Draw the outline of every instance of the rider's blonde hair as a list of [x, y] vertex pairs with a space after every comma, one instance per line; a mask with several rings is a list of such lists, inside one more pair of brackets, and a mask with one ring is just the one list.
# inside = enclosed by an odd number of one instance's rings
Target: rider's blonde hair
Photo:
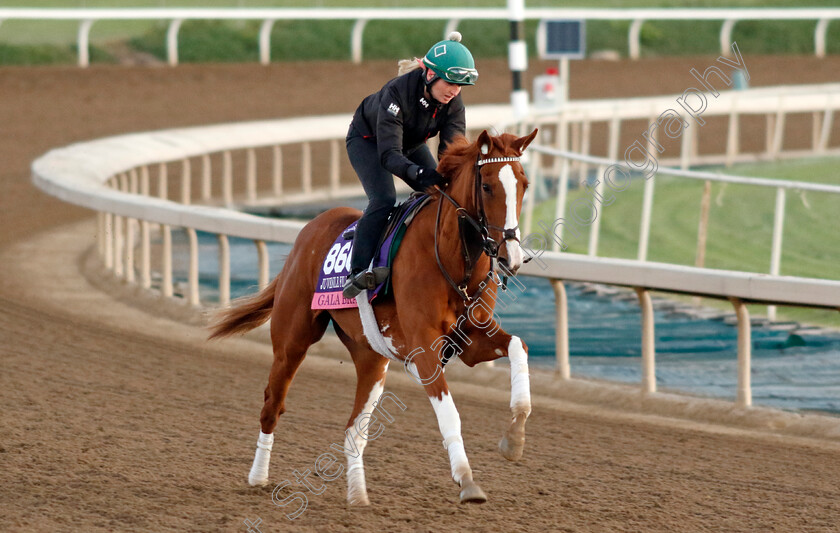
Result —
[[422, 60], [416, 58], [410, 59], [403, 59], [398, 62], [398, 75], [400, 76], [412, 71], [423, 67]]

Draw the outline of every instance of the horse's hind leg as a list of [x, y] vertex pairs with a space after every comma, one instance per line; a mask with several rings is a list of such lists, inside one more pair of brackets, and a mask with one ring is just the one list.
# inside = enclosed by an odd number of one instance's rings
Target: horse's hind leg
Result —
[[[268, 470], [275, 429], [278, 417], [285, 412], [285, 398], [292, 380], [309, 347], [321, 338], [329, 322], [329, 315], [310, 310], [308, 301], [303, 306], [288, 305], [288, 300], [281, 295], [277, 300], [272, 316], [271, 334], [274, 357], [269, 377], [269, 381], [264, 394], [264, 403], [260, 418], [261, 429], [254, 460], [248, 478], [250, 486], [264, 486], [268, 481]], [[289, 308], [296, 310], [289, 316]]]
[[[363, 459], [363, 454], [368, 440], [376, 439], [382, 431], [383, 426], [377, 422], [374, 410], [383, 394], [385, 379], [389, 361], [372, 350], [368, 346], [357, 343], [351, 339], [340, 329], [336, 328], [339, 337], [351, 353], [357, 371], [357, 385], [353, 409], [345, 430], [344, 451], [347, 461], [347, 500], [350, 505], [370, 505], [367, 493]], [[405, 406], [398, 400], [391, 399], [404, 410]]]

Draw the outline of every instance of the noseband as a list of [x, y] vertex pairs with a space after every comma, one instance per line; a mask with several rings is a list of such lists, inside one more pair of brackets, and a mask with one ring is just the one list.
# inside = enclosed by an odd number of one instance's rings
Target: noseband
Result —
[[[468, 305], [479, 298], [487, 284], [482, 284], [474, 295], [470, 296], [467, 291], [467, 284], [472, 275], [474, 263], [469, 248], [469, 238], [466, 232], [470, 227], [477, 232], [481, 239], [481, 251], [496, 262], [501, 244], [510, 240], [520, 241], [516, 234], [518, 227], [510, 228], [505, 228], [490, 224], [485, 212], [484, 202], [481, 189], [482, 183], [480, 171], [482, 166], [489, 163], [510, 162], [519, 162], [521, 157], [499, 157], [483, 159], [479, 157], [475, 164], [474, 192], [478, 209], [477, 218], [472, 215], [454, 199], [437, 186], [436, 188], [440, 194], [437, 212], [434, 237], [436, 260], [441, 271], [448, 282]], [[440, 258], [438, 241], [441, 213], [444, 198], [454, 206], [458, 217], [459, 235], [463, 258], [465, 262], [465, 274], [460, 283], [456, 283], [445, 268]], [[490, 230], [496, 230], [502, 232], [502, 238], [498, 242], [490, 236]], [[493, 270], [492, 266], [488, 273], [487, 279], [492, 279]]]

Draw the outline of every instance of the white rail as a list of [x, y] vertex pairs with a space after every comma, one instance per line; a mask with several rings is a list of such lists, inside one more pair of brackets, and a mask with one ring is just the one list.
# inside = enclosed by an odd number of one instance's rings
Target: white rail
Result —
[[[840, 108], [840, 84], [767, 87], [741, 91], [725, 91], [716, 98], [706, 92], [707, 104], [702, 114], [704, 121], [714, 117], [728, 119], [724, 142], [725, 153], [698, 153], [697, 146], [704, 131], [676, 101], [679, 95], [613, 100], [574, 101], [563, 107], [535, 114], [528, 123], [557, 129], [555, 147], [534, 146], [532, 152], [537, 154], [531, 177], [536, 179], [547, 172], [557, 177], [557, 218], [562, 218], [566, 208], [566, 196], [571, 180], [584, 181], [590, 169], [596, 169], [599, 180], [596, 191], [599, 197], [603, 196], [604, 180], [600, 177], [633, 145], [645, 150], [650, 161], [657, 161], [657, 174], [713, 182], [737, 183], [777, 189], [777, 197], [770, 274], [779, 274], [784, 218], [785, 194], [789, 190], [839, 193], [838, 186], [748, 177], [724, 176], [717, 173], [688, 171], [689, 167], [700, 164], [723, 164], [730, 166], [737, 161], [775, 160], [786, 157], [838, 154], [840, 150], [830, 143], [835, 114]], [[810, 116], [813, 125], [810, 149], [785, 149], [784, 126], [789, 117], [796, 114]], [[751, 115], [766, 116], [765, 150], [749, 153], [740, 149], [742, 135], [740, 123]], [[669, 139], [653, 124], [666, 112], [680, 116], [689, 126], [681, 131], [678, 152], [656, 145]], [[645, 181], [644, 199], [637, 258], [646, 261], [655, 179]], [[605, 157], [588, 155], [592, 124], [605, 123], [609, 128]], [[620, 135], [623, 120], [646, 119], [647, 126], [637, 129], [631, 141], [622, 147]], [[600, 231], [600, 217], [596, 217], [590, 227], [588, 254], [597, 257]], [[532, 230], [534, 202], [530, 197], [523, 215], [525, 234]], [[698, 227], [698, 257], [704, 257], [707, 220]], [[553, 159], [548, 164], [542, 161], [541, 154]], [[667, 168], [665, 164], [678, 164], [680, 168]], [[625, 163], [619, 163], [620, 167], [629, 168]], [[702, 260], [695, 266], [703, 266]]]
[[[508, 21], [510, 14], [506, 9], [494, 8], [228, 8], [0, 8], [0, 22], [7, 20], [63, 20], [79, 22], [78, 42], [79, 65], [84, 67], [89, 64], [89, 34], [95, 22], [103, 20], [169, 20], [167, 35], [167, 59], [172, 66], [178, 63], [177, 37], [181, 24], [188, 20], [259, 20], [263, 22], [258, 37], [260, 61], [265, 64], [270, 62], [270, 38], [272, 28], [276, 20], [355, 20], [350, 43], [353, 62], [361, 62], [363, 30], [370, 20], [447, 20], [444, 35], [455, 29], [461, 20], [493, 20]], [[753, 20], [812, 20], [816, 22], [814, 33], [815, 55], [823, 58], [826, 53], [826, 36], [829, 22], [840, 18], [840, 8], [778, 8], [728, 9], [720, 8], [698, 9], [662, 8], [640, 9], [539, 8], [525, 9], [525, 20], [557, 19], [612, 20], [632, 20], [628, 34], [629, 56], [634, 59], [640, 57], [640, 38], [642, 25], [647, 21], [680, 20], [719, 20], [723, 22], [720, 33], [721, 54], [728, 56], [732, 30], [738, 21]]]
[[[172, 267], [172, 232], [182, 227], [188, 236], [190, 256], [187, 286], [180, 296], [193, 305], [198, 305], [198, 260], [196, 230], [218, 235], [220, 260], [219, 293], [223, 306], [230, 297], [230, 260], [229, 235], [253, 240], [258, 252], [259, 282], [264, 285], [269, 278], [265, 241], [292, 243], [304, 222], [262, 218], [194, 202], [259, 203], [257, 167], [264, 173], [262, 194], [284, 193], [264, 201], [281, 202], [333, 198], [361, 192], [358, 186], [343, 185], [334, 162], [350, 116], [343, 115], [221, 125], [118, 136], [74, 145], [52, 151], [33, 162], [33, 181], [37, 186], [60, 199], [96, 210], [99, 214], [98, 248], [104, 263], [119, 277], [152, 288], [152, 231], [160, 231], [160, 275], [157, 287], [164, 296], [174, 296]], [[840, 308], [840, 281], [729, 271], [569, 254], [534, 247], [527, 230], [524, 241], [534, 259], [521, 272], [550, 279], [557, 296], [557, 362], [560, 378], [570, 378], [564, 280], [580, 280], [635, 288], [643, 311], [643, 392], [656, 392], [654, 326], [649, 290], [657, 290], [721, 298], [731, 300], [739, 320], [739, 378], [736, 402], [743, 407], [751, 405], [749, 319], [745, 304], [751, 302], [832, 308]], [[477, 129], [511, 120], [508, 106], [472, 106], [468, 111], [468, 124]], [[552, 153], [562, 160], [565, 173], [574, 161], [596, 165], [613, 164], [611, 160], [536, 147], [530, 164], [540, 169], [540, 158]], [[291, 184], [282, 162], [293, 147], [300, 149], [300, 182]], [[329, 162], [329, 178], [323, 186], [313, 185], [311, 161]], [[836, 192], [837, 187], [775, 181], [770, 184], [782, 190], [795, 188]], [[676, 176], [742, 182], [745, 178], [685, 173], [678, 170], [667, 170]], [[233, 178], [244, 166], [244, 191], [234, 191]], [[327, 158], [310, 155], [319, 142], [331, 152]], [[258, 166], [256, 149], [269, 150], [265, 168]], [[778, 113], [779, 103], [769, 100], [762, 112]], [[237, 167], [233, 161], [233, 151], [245, 155], [245, 164]], [[621, 116], [630, 120], [648, 116], [648, 109], [642, 108], [633, 116]], [[611, 131], [617, 132], [622, 118], [613, 118]], [[222, 158], [222, 172], [214, 171], [213, 161]], [[740, 99], [753, 105], [760, 97]], [[167, 199], [175, 190], [181, 201]], [[798, 107], [795, 98], [782, 101]], [[812, 98], [820, 110], [825, 102]], [[589, 103], [591, 110], [605, 104]], [[834, 92], [833, 85], [822, 90]]]

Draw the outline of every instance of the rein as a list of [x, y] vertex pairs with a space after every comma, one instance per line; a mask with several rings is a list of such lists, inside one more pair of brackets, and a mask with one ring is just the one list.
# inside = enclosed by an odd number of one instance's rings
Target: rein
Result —
[[[454, 199], [437, 186], [434, 186], [440, 194], [435, 223], [434, 240], [435, 256], [440, 270], [447, 281], [461, 297], [465, 304], [469, 306], [480, 297], [488, 283], [481, 283], [478, 290], [471, 296], [468, 292], [468, 283], [473, 271], [474, 263], [469, 247], [470, 242], [466, 231], [470, 227], [476, 231], [482, 239], [481, 246], [481, 252], [491, 258], [492, 262], [486, 278], [489, 280], [493, 278], [494, 264], [497, 259], [499, 250], [503, 242], [510, 240], [520, 241], [516, 236], [517, 227], [507, 229], [490, 224], [486, 216], [481, 188], [482, 184], [480, 170], [482, 166], [489, 163], [508, 162], [520, 162], [520, 157], [494, 157], [496, 158], [478, 159], [475, 164], [474, 194], [478, 205], [478, 218], [473, 217], [469, 212]], [[440, 226], [442, 207], [444, 198], [455, 207], [458, 218], [459, 236], [462, 254], [465, 264], [464, 276], [460, 282], [456, 282], [445, 268], [440, 258], [438, 238]], [[488, 235], [491, 229], [502, 232], [502, 239], [498, 242]]]

